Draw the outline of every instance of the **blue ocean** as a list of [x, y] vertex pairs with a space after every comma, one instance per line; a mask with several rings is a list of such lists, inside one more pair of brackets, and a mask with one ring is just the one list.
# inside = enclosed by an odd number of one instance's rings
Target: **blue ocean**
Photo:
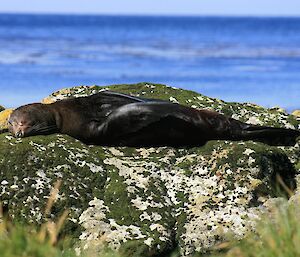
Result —
[[105, 85], [121, 83], [151, 82], [160, 83], [192, 90], [229, 101], [250, 102], [259, 104], [267, 107], [280, 106], [290, 111], [300, 107], [300, 18], [266, 18], [188, 17], [114, 16], [32, 15], [0, 14], [0, 105], [12, 107], [31, 102], [39, 101], [44, 97], [56, 90], [77, 85]]

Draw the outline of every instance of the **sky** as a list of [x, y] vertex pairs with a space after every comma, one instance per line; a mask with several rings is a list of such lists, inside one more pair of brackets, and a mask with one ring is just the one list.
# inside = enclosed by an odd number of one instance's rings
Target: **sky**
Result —
[[79, 14], [119, 14], [124, 15], [128, 14], [143, 15], [214, 15], [237, 16], [300, 16], [300, 0], [1, 0], [0, 7], [0, 12], [9, 13], [56, 13]]

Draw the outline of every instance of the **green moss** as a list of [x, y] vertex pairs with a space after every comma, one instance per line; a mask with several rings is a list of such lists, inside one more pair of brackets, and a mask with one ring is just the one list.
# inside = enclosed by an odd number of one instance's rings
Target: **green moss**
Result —
[[289, 115], [287, 118], [287, 122], [288, 122], [294, 126], [294, 127], [299, 129], [300, 127], [299, 128], [300, 121], [299, 117], [295, 117], [294, 115]]
[[295, 166], [296, 170], [300, 171], [300, 162], [298, 162]]
[[109, 175], [110, 181], [106, 184], [104, 198], [105, 204], [109, 207], [110, 213], [108, 214], [108, 218], [114, 218], [119, 225], [125, 225], [136, 224], [139, 220], [139, 215], [141, 215], [141, 212], [135, 209], [131, 204], [132, 198], [127, 194], [126, 185], [123, 183], [125, 179], [118, 175], [118, 170], [115, 170], [112, 166], [112, 170], [109, 171]]
[[[165, 100], [169, 100], [171, 96], [172, 97], [176, 98], [178, 102], [182, 104], [186, 104], [187, 99], [193, 99], [191, 98], [201, 95], [197, 93], [192, 91], [174, 88], [172, 87], [168, 87], [164, 85], [160, 84], [156, 84], [145, 82], [143, 83], [132, 84], [114, 85], [103, 88], [108, 88], [113, 91], [117, 91], [123, 93], [137, 95], [141, 97], [157, 98]], [[100, 87], [98, 88], [102, 88], [104, 87]]]
[[[65, 209], [70, 209], [72, 218], [77, 218], [79, 214], [78, 210], [84, 210], [88, 205], [88, 201], [94, 197], [103, 195], [103, 189], [106, 179], [106, 174], [100, 171], [93, 173], [87, 164], [92, 163], [97, 168], [102, 167], [103, 163], [99, 157], [99, 149], [91, 148], [69, 137], [56, 135], [31, 137], [20, 140], [9, 137], [3, 133], [0, 138], [0, 176], [3, 181], [1, 199], [5, 205], [9, 205], [11, 215], [21, 219], [25, 218], [27, 221], [30, 212], [30, 221], [44, 221], [40, 217], [44, 210], [47, 199], [50, 193], [51, 188], [57, 180], [62, 180], [62, 185], [60, 189], [61, 200], [55, 203], [52, 209], [52, 215], [60, 215]], [[15, 186], [16, 190], [10, 188]]]

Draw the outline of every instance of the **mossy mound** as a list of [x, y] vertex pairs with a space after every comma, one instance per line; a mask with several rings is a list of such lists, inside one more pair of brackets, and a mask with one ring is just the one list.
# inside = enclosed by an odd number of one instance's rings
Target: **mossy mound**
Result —
[[[0, 140], [1, 199], [13, 217], [32, 222], [43, 222], [43, 212], [52, 186], [58, 180], [62, 180], [62, 187], [51, 214], [55, 218], [66, 209], [70, 209], [70, 224], [66, 227], [66, 231], [72, 231], [72, 235], [79, 235], [85, 246], [104, 247], [99, 242], [107, 242], [113, 248], [125, 247], [122, 243], [135, 241], [135, 247], [146, 247], [145, 253], [159, 253], [173, 248], [178, 240], [182, 250], [185, 254], [197, 251], [204, 251], [233, 233], [240, 237], [253, 226], [253, 217], [257, 217], [261, 204], [275, 195], [276, 189], [274, 177], [279, 173], [289, 184], [292, 180], [295, 172], [285, 153], [277, 148], [251, 142], [231, 142], [213, 141], [201, 148], [182, 149], [164, 148], [137, 149], [133, 148], [110, 148], [95, 146], [87, 146], [67, 136], [58, 135], [30, 137], [20, 140], [2, 133]], [[104, 237], [103, 241], [98, 239]]]
[[[202, 147], [190, 148], [139, 148], [88, 146], [68, 136], [61, 135], [40, 136], [16, 139], [6, 133], [0, 135], [0, 192], [1, 200], [11, 216], [29, 222], [40, 223], [44, 222], [44, 209], [51, 189], [57, 180], [61, 180], [62, 184], [57, 200], [54, 205], [50, 216], [57, 217], [66, 209], [70, 210], [69, 220], [64, 232], [81, 241], [80, 245], [93, 251], [98, 251], [107, 245], [115, 249], [121, 249], [133, 257], [135, 252], [145, 256], [155, 256], [173, 249], [178, 246], [183, 256], [196, 252], [205, 252], [215, 245], [232, 236], [239, 238], [255, 227], [255, 221], [265, 209], [264, 204], [278, 195], [278, 184], [275, 177], [281, 176], [286, 185], [294, 185], [297, 159], [296, 147], [272, 147], [261, 143], [245, 142], [211, 141]], [[116, 85], [108, 89], [141, 96], [165, 99], [196, 107], [229, 110], [235, 115], [240, 111], [240, 119], [247, 119], [248, 115], [245, 110], [264, 116], [267, 123], [274, 123], [278, 126], [299, 126], [299, 120], [290, 118], [288, 114], [266, 109], [251, 104], [228, 103], [203, 96], [193, 92], [164, 86], [143, 83], [135, 85]], [[71, 88], [54, 94], [47, 98], [48, 103], [66, 97], [87, 95], [104, 89], [102, 86]]]

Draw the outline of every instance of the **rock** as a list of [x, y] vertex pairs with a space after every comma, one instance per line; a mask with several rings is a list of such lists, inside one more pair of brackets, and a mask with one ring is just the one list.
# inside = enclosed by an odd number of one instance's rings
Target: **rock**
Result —
[[274, 106], [276, 107], [273, 107], [268, 110], [273, 111], [284, 113], [286, 114], [288, 112], [286, 110], [278, 106]]
[[0, 112], [0, 133], [1, 133], [6, 130], [7, 130], [8, 126], [7, 122], [9, 117], [13, 110], [14, 109], [7, 109]]
[[[136, 251], [142, 256], [155, 256], [169, 251], [178, 246], [183, 257], [195, 252], [206, 252], [215, 245], [231, 237], [241, 238], [250, 230], [255, 229], [255, 222], [262, 211], [266, 208], [264, 204], [276, 197], [277, 186], [276, 175], [280, 175], [287, 185], [294, 185], [299, 159], [299, 145], [294, 147], [273, 147], [249, 141], [245, 142], [211, 141], [202, 147], [176, 149], [167, 147], [151, 148], [139, 148], [88, 146], [68, 136], [62, 135], [38, 136], [21, 139], [15, 139], [6, 133], [0, 135], [0, 190], [1, 200], [13, 218], [36, 223], [43, 223], [45, 205], [52, 186], [57, 180], [62, 179], [62, 186], [51, 213], [51, 218], [58, 217], [66, 209], [70, 210], [69, 220], [63, 232], [81, 240], [79, 246], [97, 252], [108, 244], [111, 248], [126, 251], [130, 257]], [[265, 124], [275, 124], [283, 127], [290, 126], [299, 127], [300, 122], [294, 116], [269, 110], [250, 104], [228, 103], [189, 91], [158, 85], [143, 83], [135, 85], [115, 85], [109, 89], [141, 96], [175, 100], [183, 104], [203, 108], [213, 108], [243, 120], [248, 120], [254, 116]], [[51, 102], [74, 95], [79, 96], [97, 92], [105, 88], [96, 86], [73, 88], [52, 94], [47, 101]]]
[[296, 110], [292, 112], [292, 115], [297, 116], [295, 117], [300, 117], [300, 110]]
[[[22, 218], [30, 222], [43, 222], [43, 210], [52, 185], [59, 179], [63, 181], [59, 196], [52, 212], [52, 217], [58, 217], [66, 208], [71, 210], [70, 223], [66, 230], [75, 230], [85, 247], [104, 247], [101, 243], [108, 242], [113, 249], [126, 246], [125, 241], [136, 243], [136, 247], [146, 246], [147, 253], [162, 253], [175, 247], [176, 237], [184, 255], [197, 251], [203, 252], [233, 234], [240, 238], [254, 226], [254, 221], [258, 216], [260, 206], [273, 195], [269, 193], [275, 191], [274, 178], [276, 173], [284, 177], [287, 183], [291, 183], [295, 170], [282, 150], [252, 142], [231, 142], [213, 141], [200, 148], [184, 149], [162, 148], [139, 149], [129, 148], [110, 148], [95, 146], [87, 146], [67, 136], [56, 135], [27, 138], [19, 140], [2, 133], [0, 137], [0, 170], [1, 198], [4, 205], [8, 207], [11, 215], [16, 218]], [[106, 240], [99, 240], [102, 236]]]
[[100, 90], [93, 90], [93, 88], [97, 88], [97, 86], [77, 86], [79, 87], [61, 89], [61, 90], [58, 91], [43, 99], [42, 100], [41, 102], [44, 104], [50, 104], [56, 101], [61, 100], [68, 97], [73, 97], [86, 96], [97, 92]]

